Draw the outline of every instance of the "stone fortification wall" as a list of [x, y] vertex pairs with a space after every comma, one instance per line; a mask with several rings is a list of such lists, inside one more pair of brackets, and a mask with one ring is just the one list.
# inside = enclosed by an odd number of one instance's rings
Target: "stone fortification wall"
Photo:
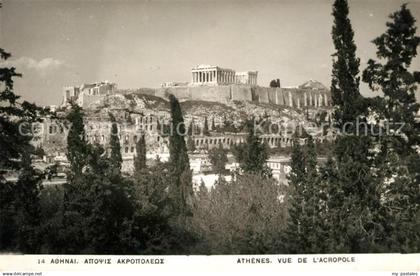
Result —
[[186, 100], [207, 101], [220, 102], [225, 103], [232, 100], [252, 101], [251, 87], [246, 85], [226, 85], [224, 86], [198, 86], [194, 87], [186, 86], [178, 87], [158, 88], [155, 95], [160, 97], [167, 98], [168, 95], [171, 94], [175, 95], [179, 100]]
[[[284, 106], [289, 106], [298, 108], [302, 108], [306, 106], [312, 106], [316, 107], [321, 106], [328, 106], [331, 102], [329, 90], [323, 89], [284, 88], [276, 88], [233, 84], [235, 85], [211, 86], [189, 86], [169, 87], [159, 88], [155, 89], [155, 96], [167, 98], [169, 94], [174, 94], [180, 101], [206, 101], [226, 103], [226, 102], [234, 100], [243, 101], [249, 101], [274, 104]], [[151, 94], [149, 89], [147, 94]]]

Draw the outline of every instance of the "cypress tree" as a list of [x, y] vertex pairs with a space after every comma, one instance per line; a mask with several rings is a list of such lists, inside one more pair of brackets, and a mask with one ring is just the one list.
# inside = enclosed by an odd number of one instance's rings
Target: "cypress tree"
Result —
[[205, 117], [203, 131], [203, 135], [208, 136], [210, 135], [208, 123], [207, 117]]
[[89, 198], [89, 188], [84, 179], [84, 172], [88, 165], [91, 148], [86, 141], [82, 109], [76, 104], [72, 103], [70, 111], [66, 118], [70, 124], [70, 128], [67, 139], [67, 157], [71, 166], [67, 172], [67, 182], [64, 186], [63, 205], [63, 220], [60, 236], [64, 244], [66, 240], [72, 240], [72, 243], [66, 243], [65, 247], [60, 248], [62, 253], [80, 253], [86, 246], [86, 232], [88, 228], [88, 222], [86, 218], [90, 216], [91, 205]]
[[287, 245], [288, 253], [303, 253], [303, 251], [306, 246], [306, 234], [302, 228], [302, 216], [305, 204], [304, 197], [306, 187], [305, 183], [306, 177], [306, 173], [305, 158], [301, 147], [295, 138], [292, 145], [291, 162], [291, 171], [288, 176], [289, 184], [289, 191], [287, 194], [287, 200], [289, 204], [289, 214], [287, 227], [286, 231], [285, 242]]
[[135, 172], [140, 172], [143, 170], [147, 169], [146, 162], [146, 148], [145, 135], [141, 135], [140, 139], [137, 141], [136, 148], [136, 155], [134, 159], [134, 166]]
[[122, 162], [121, 147], [119, 139], [118, 131], [118, 127], [117, 123], [113, 114], [109, 113], [110, 120], [111, 124], [110, 145], [111, 151], [110, 156], [110, 160], [114, 169], [117, 171], [115, 172], [121, 172]]
[[[346, 134], [337, 138], [334, 148], [334, 156], [337, 167], [337, 173], [338, 179], [325, 179], [326, 183], [321, 184], [327, 191], [329, 195], [325, 204], [328, 208], [328, 213], [325, 220], [329, 225], [324, 225], [324, 229], [328, 229], [329, 240], [328, 249], [333, 252], [372, 252], [377, 250], [376, 244], [384, 237], [381, 227], [373, 227], [381, 224], [383, 218], [380, 206], [379, 182], [373, 177], [371, 169], [372, 163], [372, 138], [366, 135], [359, 135], [359, 125], [353, 126], [360, 120], [365, 120], [361, 117], [365, 114], [364, 101], [359, 92], [359, 60], [356, 56], [356, 47], [353, 40], [354, 34], [348, 16], [348, 5], [346, 0], [336, 0], [333, 5], [334, 24], [332, 33], [332, 37], [336, 51], [333, 62], [331, 90], [333, 100], [336, 110], [334, 114], [334, 121]], [[346, 123], [353, 123], [352, 127], [346, 127]]]
[[211, 130], [214, 131], [216, 130], [215, 120], [213, 116], [212, 119]]
[[88, 148], [84, 126], [83, 117], [84, 115], [81, 108], [76, 103], [71, 103], [71, 109], [68, 115], [67, 114], [67, 119], [70, 123], [70, 129], [67, 138], [67, 158], [70, 164], [70, 169], [67, 177], [70, 181], [75, 177], [80, 176], [83, 168], [86, 164], [88, 152]]
[[171, 122], [172, 132], [169, 138], [169, 147], [170, 157], [169, 161], [171, 168], [171, 178], [172, 182], [170, 187], [171, 191], [170, 193], [172, 197], [175, 214], [184, 216], [190, 212], [189, 207], [193, 190], [192, 189], [192, 177], [189, 162], [189, 158], [187, 153], [187, 149], [184, 137], [185, 133], [185, 126], [180, 105], [175, 96], [171, 95], [169, 96], [171, 111]]
[[188, 136], [192, 136], [194, 133], [194, 123], [192, 119], [188, 128], [187, 133]]
[[357, 117], [362, 111], [361, 96], [359, 92], [359, 82], [360, 78], [358, 77], [360, 60], [356, 56], [356, 46], [354, 42], [354, 33], [348, 16], [349, 12], [347, 0], [336, 0], [333, 5], [333, 10], [332, 14], [334, 18], [334, 24], [332, 30], [332, 38], [336, 51], [333, 55], [333, 63], [331, 89], [332, 103], [336, 107], [335, 114], [335, 120], [339, 127], [343, 127], [346, 122], [355, 122]]

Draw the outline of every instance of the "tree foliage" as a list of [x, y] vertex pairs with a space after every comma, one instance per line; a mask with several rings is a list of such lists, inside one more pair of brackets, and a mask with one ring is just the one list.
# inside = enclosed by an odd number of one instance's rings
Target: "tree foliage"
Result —
[[[32, 137], [31, 128], [32, 123], [39, 121], [40, 117], [51, 113], [47, 110], [25, 101], [19, 101], [20, 97], [14, 93], [14, 78], [22, 76], [13, 67], [1, 67], [0, 72], [0, 121], [0, 243], [0, 250], [18, 250], [22, 252], [34, 253], [38, 252], [40, 245], [39, 233], [40, 215], [39, 195], [41, 188], [41, 180], [44, 176], [43, 172], [36, 171], [31, 165], [31, 156], [35, 150], [30, 141]], [[11, 54], [0, 48], [0, 60], [6, 60], [11, 57]], [[10, 182], [6, 179], [5, 174], [17, 176], [17, 181]]]
[[420, 172], [417, 165], [420, 159], [418, 152], [420, 144], [420, 124], [415, 117], [420, 107], [415, 98], [415, 92], [420, 81], [420, 72], [410, 72], [409, 68], [413, 60], [417, 55], [417, 48], [420, 43], [420, 37], [416, 35], [415, 20], [405, 3], [400, 9], [388, 17], [392, 20], [386, 23], [387, 30], [373, 41], [377, 49], [377, 61], [370, 59], [367, 67], [363, 73], [363, 80], [368, 83], [371, 89], [383, 91], [384, 97], [378, 99], [374, 108], [380, 119], [384, 121], [386, 126], [378, 124], [377, 128], [383, 130], [384, 135], [378, 136], [375, 140], [378, 145], [378, 152], [375, 158], [375, 168], [378, 177], [385, 184], [382, 193], [384, 207], [387, 215], [386, 244], [392, 250], [406, 252], [417, 252], [420, 247], [420, 231], [418, 227], [420, 190], [419, 176]]
[[280, 84], [280, 80], [278, 79], [273, 79], [272, 81], [271, 79], [269, 86], [273, 88], [277, 88], [281, 87]]
[[227, 150], [223, 148], [223, 146], [220, 142], [217, 147], [211, 149], [208, 153], [209, 158], [215, 172], [220, 175], [224, 173], [226, 169], [225, 168], [226, 165], [228, 161], [227, 156]]
[[196, 248], [197, 253], [214, 254], [262, 254], [277, 253], [282, 251], [282, 245], [278, 235], [285, 229], [287, 212], [285, 204], [282, 200], [282, 194], [281, 187], [272, 179], [266, 179], [259, 175], [247, 173], [239, 176], [231, 182], [227, 182], [221, 177], [209, 193], [203, 185], [194, 201], [194, 208], [193, 225], [201, 241]]
[[260, 174], [266, 177], [271, 177], [271, 170], [267, 167], [266, 162], [268, 158], [268, 150], [266, 145], [261, 142], [261, 140], [253, 127], [252, 122], [248, 121], [247, 125], [248, 135], [245, 143], [236, 146], [233, 152], [237, 161], [240, 165], [241, 170], [245, 172], [250, 173]]

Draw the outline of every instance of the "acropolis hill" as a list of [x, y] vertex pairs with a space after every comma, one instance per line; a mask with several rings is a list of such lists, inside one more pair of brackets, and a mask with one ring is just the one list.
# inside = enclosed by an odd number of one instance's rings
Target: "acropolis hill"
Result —
[[[323, 84], [312, 80], [294, 88], [276, 87], [264, 87], [258, 85], [258, 71], [237, 72], [231, 69], [222, 68], [217, 66], [200, 65], [191, 69], [191, 82], [167, 82], [156, 88], [118, 89], [115, 83], [105, 81], [75, 86], [63, 87], [63, 103], [57, 114], [64, 117], [67, 112], [70, 102], [75, 102], [84, 109], [85, 128], [87, 141], [93, 144], [98, 143], [105, 147], [109, 147], [109, 113], [113, 114], [120, 128], [120, 140], [123, 159], [123, 171], [129, 173], [133, 171], [133, 158], [138, 138], [145, 134], [149, 159], [153, 159], [157, 155], [161, 158], [168, 158], [168, 135], [162, 132], [169, 124], [171, 117], [168, 95], [173, 94], [180, 100], [184, 121], [192, 133], [190, 137], [200, 155], [221, 144], [228, 151], [232, 146], [243, 142], [247, 134], [244, 128], [244, 122], [250, 118], [263, 119], [271, 125], [276, 125], [279, 132], [265, 133], [260, 137], [272, 150], [282, 152], [290, 148], [292, 140], [292, 133], [298, 125], [303, 126], [318, 144], [334, 140], [334, 133], [326, 132], [317, 123], [328, 120], [331, 112], [330, 92]], [[56, 161], [65, 160], [66, 143], [65, 132], [54, 121], [47, 118], [38, 128], [48, 130], [34, 140], [34, 146], [43, 148], [47, 155]], [[205, 163], [205, 157], [194, 157], [192, 152], [190, 159]], [[268, 164], [278, 169], [280, 164]], [[206, 122], [209, 131], [204, 133]], [[196, 173], [202, 170], [195, 168]], [[192, 168], [197, 163], [192, 162]], [[275, 85], [279, 86], [278, 80]]]
[[130, 93], [142, 94], [160, 97], [165, 99], [171, 94], [175, 95], [180, 101], [203, 101], [225, 103], [232, 101], [243, 101], [292, 107], [299, 109], [306, 107], [314, 107], [329, 106], [331, 101], [330, 92], [325, 86], [316, 81], [309, 81], [299, 86], [291, 88], [277, 87], [264, 87], [257, 84], [258, 71], [254, 71], [236, 72], [231, 69], [222, 68], [218, 66], [204, 65], [199, 65], [191, 68], [191, 82], [180, 83], [172, 82], [163, 83], [160, 88], [147, 88], [132, 90], [117, 90], [115, 84], [106, 82], [91, 84], [86, 84], [79, 87], [64, 87], [63, 96], [63, 105], [68, 104], [70, 100], [76, 100], [80, 106], [87, 108], [96, 106], [99, 101], [107, 95], [119, 93], [123, 94]]

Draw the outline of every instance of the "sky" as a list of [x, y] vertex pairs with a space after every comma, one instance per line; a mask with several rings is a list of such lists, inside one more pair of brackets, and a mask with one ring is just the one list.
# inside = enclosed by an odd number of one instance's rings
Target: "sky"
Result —
[[[332, 0], [181, 0], [98, 1], [58, 0], [0, 0], [4, 3], [0, 11], [0, 47], [13, 54], [6, 64], [15, 66], [24, 76], [15, 81], [15, 92], [27, 100], [43, 105], [59, 105], [62, 98], [62, 87], [66, 85], [76, 85], [106, 80], [115, 82], [119, 88], [160, 87], [161, 82], [174, 81], [191, 81], [191, 67], [200, 64], [209, 64], [241, 71], [258, 70], [258, 84], [266, 87], [273, 78], [280, 78], [282, 87], [299, 85], [310, 79], [318, 80], [329, 88], [331, 79], [331, 55], [334, 51], [331, 37], [332, 21]], [[367, 60], [375, 57], [375, 48], [371, 41], [385, 31], [389, 14], [397, 10], [402, 3], [407, 2], [415, 18], [420, 21], [420, 0], [349, 0], [351, 22], [354, 30], [358, 56], [361, 60], [361, 70], [365, 69]], [[412, 70], [420, 70], [420, 59], [418, 56], [412, 64]], [[375, 95], [363, 84], [360, 91], [366, 96]]]

